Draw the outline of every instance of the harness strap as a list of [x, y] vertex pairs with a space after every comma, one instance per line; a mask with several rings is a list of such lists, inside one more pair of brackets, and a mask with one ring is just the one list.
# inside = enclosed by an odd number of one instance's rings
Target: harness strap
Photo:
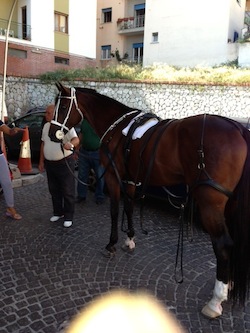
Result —
[[[173, 119], [169, 120], [163, 121], [156, 125], [162, 126], [154, 142], [153, 153], [151, 156], [151, 158], [148, 165], [147, 166], [147, 173], [144, 181], [142, 187], [141, 191], [141, 195], [143, 195], [144, 194], [149, 181], [149, 177], [150, 177], [153, 165], [153, 161], [154, 162], [158, 144], [159, 144], [160, 140], [161, 137], [166, 129], [175, 119]], [[144, 146], [142, 151], [141, 149], [140, 158], [142, 154], [146, 146], [146, 145], [151, 137], [152, 133], [151, 134], [147, 141], [144, 142]]]
[[[150, 119], [154, 118], [158, 118], [159, 120], [159, 117], [156, 117], [154, 114], [150, 113], [145, 113], [147, 114], [144, 114], [135, 118], [134, 121], [134, 122], [129, 129], [128, 134], [127, 132], [126, 140], [124, 144], [124, 160], [127, 173], [127, 178], [129, 177], [128, 172], [129, 155], [130, 151], [131, 145], [133, 141], [132, 137], [137, 128], [143, 125]], [[151, 129], [150, 133], [152, 133], [152, 129], [156, 129], [154, 125]], [[149, 134], [148, 139], [152, 136], [150, 135]], [[147, 142], [149, 141], [147, 140], [146, 140]], [[126, 179], [127, 181], [129, 180], [127, 179]]]
[[112, 124], [109, 127], [105, 132], [101, 138], [100, 141], [101, 144], [103, 141], [103, 140], [107, 134], [107, 133], [111, 131], [121, 122], [126, 118], [131, 115], [136, 113], [139, 114], [142, 112], [138, 110], [134, 110], [128, 113], [126, 113], [118, 119]]
[[213, 180], [214, 179], [208, 178], [210, 179], [201, 180], [197, 181], [197, 183], [189, 190], [191, 191], [198, 186], [202, 185], [206, 185], [210, 186], [214, 188], [220, 192], [224, 194], [230, 198], [233, 196], [233, 192], [225, 188]]
[[[204, 147], [204, 137], [206, 118], [207, 114], [203, 114], [203, 118], [200, 147], [197, 152], [198, 152], [199, 158], [200, 159], [197, 167], [200, 171], [195, 183], [192, 186], [190, 190], [191, 191], [198, 186], [203, 185], [207, 185], [212, 187], [229, 197], [229, 198], [233, 196], [233, 192], [229, 191], [229, 190], [224, 188], [224, 187], [213, 180], [208, 173], [205, 168], [205, 163], [204, 158], [205, 160]], [[208, 179], [200, 179], [202, 173], [206, 175]]]

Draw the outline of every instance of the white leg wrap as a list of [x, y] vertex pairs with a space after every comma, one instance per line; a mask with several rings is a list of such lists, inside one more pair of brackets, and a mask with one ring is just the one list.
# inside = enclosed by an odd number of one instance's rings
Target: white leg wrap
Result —
[[205, 307], [204, 306], [202, 313], [212, 318], [214, 318], [221, 315], [222, 313], [222, 308], [221, 303], [226, 300], [227, 300], [228, 294], [228, 284], [224, 284], [223, 282], [216, 280], [212, 298]]
[[134, 238], [130, 238], [128, 237], [125, 241], [125, 245], [131, 249], [131, 250], [135, 248], [135, 245]]

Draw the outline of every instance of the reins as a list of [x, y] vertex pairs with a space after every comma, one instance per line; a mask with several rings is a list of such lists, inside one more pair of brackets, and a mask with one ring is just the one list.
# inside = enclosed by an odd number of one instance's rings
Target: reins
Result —
[[[75, 180], [83, 185], [87, 186], [91, 186], [91, 184], [90, 183], [86, 183], [79, 179], [71, 169], [68, 162], [66, 157], [65, 156], [63, 145], [62, 141], [60, 144], [62, 152], [63, 152], [64, 159], [67, 166], [70, 172], [74, 177]], [[106, 174], [106, 170], [105, 168], [102, 174], [97, 180], [97, 181], [103, 177], [104, 177], [105, 172]], [[72, 149], [69, 149], [75, 153], [76, 153], [76, 152], [73, 147]], [[84, 153], [78, 152], [77, 153], [78, 154], [82, 154]]]

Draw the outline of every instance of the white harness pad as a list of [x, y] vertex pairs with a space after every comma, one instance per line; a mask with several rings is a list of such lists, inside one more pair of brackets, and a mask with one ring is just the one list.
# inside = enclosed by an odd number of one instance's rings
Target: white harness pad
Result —
[[[159, 121], [157, 118], [150, 118], [146, 123], [142, 125], [137, 127], [134, 132], [132, 136], [132, 138], [133, 140], [141, 138], [145, 133], [147, 130], [156, 125]], [[127, 127], [122, 130], [122, 134], [126, 136], [127, 136], [129, 130], [132, 125], [135, 121], [135, 119], [141, 116], [142, 114], [142, 113], [133, 118], [127, 126]]]

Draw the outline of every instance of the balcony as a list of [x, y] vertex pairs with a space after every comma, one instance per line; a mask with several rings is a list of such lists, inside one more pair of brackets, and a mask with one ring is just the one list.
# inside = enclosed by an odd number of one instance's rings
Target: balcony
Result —
[[[31, 26], [15, 22], [11, 22], [9, 33], [9, 37], [24, 40], [31, 40]], [[0, 37], [2, 36], [6, 36], [7, 31], [8, 21], [6, 20], [0, 19]]]
[[143, 33], [144, 32], [145, 16], [146, 15], [140, 15], [135, 17], [119, 18], [117, 21], [117, 25], [118, 33], [121, 34], [127, 34], [131, 35], [134, 34]]

